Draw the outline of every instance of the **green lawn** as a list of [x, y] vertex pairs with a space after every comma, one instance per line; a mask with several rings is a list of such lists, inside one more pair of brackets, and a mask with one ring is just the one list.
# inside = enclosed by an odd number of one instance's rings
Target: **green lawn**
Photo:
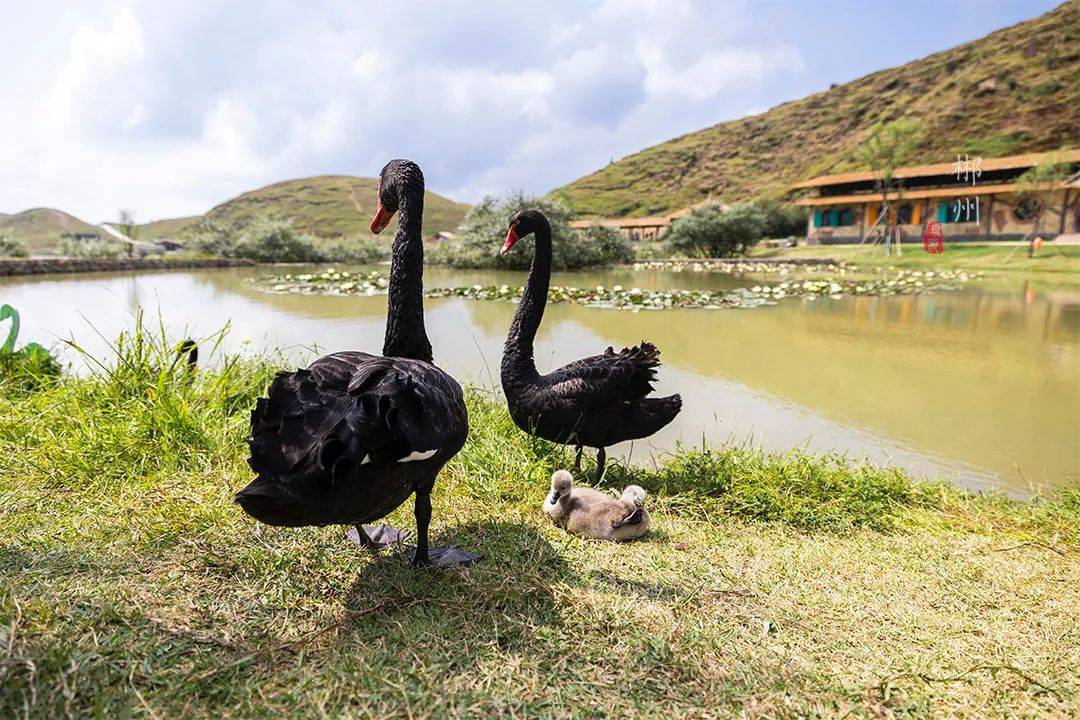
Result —
[[1080, 273], [1080, 246], [1056, 246], [1052, 243], [1045, 244], [1032, 258], [1028, 258], [1026, 246], [1015, 251], [1015, 243], [984, 244], [952, 243], [945, 242], [944, 253], [933, 255], [925, 252], [920, 241], [903, 245], [901, 255], [885, 255], [882, 247], [849, 245], [817, 246], [803, 246], [792, 248], [756, 248], [750, 255], [760, 258], [831, 258], [866, 267], [878, 267], [891, 266], [908, 269], [943, 268], [974, 270], [989, 272], [1042, 272], [1071, 274]]
[[[1080, 563], [1080, 493], [1028, 503], [912, 484], [899, 473], [821, 457], [763, 455], [743, 448], [682, 452], [658, 468], [630, 471], [615, 465], [605, 483], [614, 488], [633, 480], [650, 490], [655, 529], [644, 541], [625, 545], [584, 542], [550, 526], [539, 508], [552, 470], [569, 465], [570, 454], [517, 432], [502, 405], [485, 392], [469, 391], [472, 436], [441, 478], [435, 500], [434, 538], [483, 552], [487, 558], [469, 569], [415, 570], [390, 553], [372, 557], [345, 542], [343, 528], [276, 529], [257, 525], [230, 502], [251, 475], [244, 462], [248, 410], [267, 384], [272, 362], [231, 362], [190, 379], [167, 368], [167, 355], [130, 340], [110, 370], [29, 393], [23, 386], [0, 385], [0, 717], [25, 717], [586, 717], [1021, 716], [1059, 718], [1080, 710]], [[391, 520], [412, 528], [411, 512], [399, 511]]]

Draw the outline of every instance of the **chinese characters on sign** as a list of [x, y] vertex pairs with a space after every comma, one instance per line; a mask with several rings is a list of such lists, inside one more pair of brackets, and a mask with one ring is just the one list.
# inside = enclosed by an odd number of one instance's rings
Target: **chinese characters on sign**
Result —
[[937, 221], [931, 221], [928, 225], [923, 237], [923, 243], [925, 251], [930, 254], [939, 254], [943, 252], [943, 237], [941, 223]]
[[[969, 181], [973, 187], [982, 174], [981, 168], [982, 156], [972, 159], [966, 153], [962, 156], [958, 154], [953, 169], [957, 180]], [[957, 199], [951, 208], [953, 216], [953, 222], [980, 222], [980, 216], [979, 199], [977, 195], [973, 198]]]
[[981, 157], [971, 158], [966, 154], [962, 156], [957, 154], [957, 159], [954, 165], [954, 173], [958, 180], [970, 181], [973, 187], [981, 174]]

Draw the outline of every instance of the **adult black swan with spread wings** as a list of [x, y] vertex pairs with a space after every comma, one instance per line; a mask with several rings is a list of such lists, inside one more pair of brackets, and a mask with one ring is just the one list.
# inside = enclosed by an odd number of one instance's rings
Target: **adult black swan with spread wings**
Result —
[[422, 218], [425, 182], [419, 167], [411, 161], [393, 160], [380, 173], [377, 212], [370, 226], [374, 234], [384, 229], [395, 212], [399, 212], [399, 225], [392, 250], [386, 331], [382, 357], [361, 352], [339, 352], [318, 359], [306, 369], [276, 374], [266, 397], [259, 399], [252, 413], [249, 464], [258, 477], [235, 496], [243, 510], [261, 522], [278, 526], [355, 525], [355, 543], [375, 549], [400, 540], [403, 533], [391, 527], [362, 525], [387, 516], [414, 493], [417, 537], [414, 565], [468, 563], [480, 557], [454, 548], [428, 548], [428, 528], [432, 510], [430, 496], [439, 470], [462, 448], [468, 433], [467, 415], [460, 384], [432, 363], [432, 349], [424, 328]]
[[596, 482], [602, 477], [606, 458], [605, 447], [624, 441], [648, 437], [672, 421], [681, 409], [682, 401], [679, 395], [651, 399], [660, 350], [648, 343], [616, 352], [610, 347], [602, 354], [573, 362], [546, 375], [539, 375], [535, 365], [533, 343], [544, 313], [549, 285], [552, 260], [551, 228], [545, 216], [534, 209], [516, 213], [510, 223], [502, 254], [508, 252], [519, 239], [531, 234], [535, 235], [535, 251], [527, 282], [507, 336], [501, 368], [501, 380], [511, 416], [519, 428], [544, 439], [577, 447], [577, 465], [579, 469], [582, 446], [598, 448]]

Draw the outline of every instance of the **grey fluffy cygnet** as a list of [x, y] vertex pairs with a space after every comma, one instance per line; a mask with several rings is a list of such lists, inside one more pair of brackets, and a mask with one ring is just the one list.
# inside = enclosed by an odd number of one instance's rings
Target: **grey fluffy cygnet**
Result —
[[559, 470], [552, 475], [551, 490], [544, 503], [544, 511], [556, 525], [572, 533], [599, 540], [620, 541], [633, 540], [645, 534], [650, 526], [650, 515], [643, 505], [647, 494], [640, 486], [632, 485], [627, 487], [619, 499], [590, 488], [574, 488], [571, 474], [565, 470]]

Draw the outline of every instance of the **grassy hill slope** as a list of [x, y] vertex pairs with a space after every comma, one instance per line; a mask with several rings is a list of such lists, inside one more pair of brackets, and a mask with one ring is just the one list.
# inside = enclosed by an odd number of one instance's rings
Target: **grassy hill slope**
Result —
[[[205, 225], [241, 226], [256, 218], [290, 219], [298, 231], [322, 237], [369, 235], [368, 227], [375, 210], [377, 179], [346, 176], [317, 176], [286, 181], [245, 193], [213, 208], [198, 222], [185, 229], [188, 234]], [[463, 219], [468, 209], [467, 205], [455, 202], [429, 191], [425, 198], [424, 225], [426, 233], [455, 229]]]
[[[185, 217], [169, 218], [138, 224], [135, 235], [139, 241], [149, 241], [164, 238], [175, 238], [187, 227], [201, 220], [203, 216], [187, 216]], [[118, 227], [116, 222], [108, 222], [109, 226]]]
[[950, 162], [958, 152], [991, 157], [1080, 145], [1080, 4], [1073, 0], [1044, 15], [993, 33], [981, 39], [781, 105], [762, 114], [722, 123], [638, 152], [555, 191], [583, 217], [643, 216], [681, 208], [712, 196], [726, 201], [781, 196], [790, 184], [818, 174], [863, 169], [851, 157], [874, 123], [902, 118], [921, 118], [926, 132], [916, 155], [920, 163]]
[[105, 236], [104, 231], [97, 227], [63, 211], [51, 208], [33, 208], [15, 214], [0, 216], [0, 233], [9, 232], [12, 238], [23, 245], [32, 253], [56, 252], [59, 247], [61, 233], [95, 233]]

